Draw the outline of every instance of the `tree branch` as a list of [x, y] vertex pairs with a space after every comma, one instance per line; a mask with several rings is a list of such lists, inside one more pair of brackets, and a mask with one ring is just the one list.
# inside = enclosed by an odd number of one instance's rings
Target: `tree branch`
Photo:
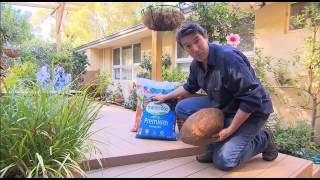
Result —
[[307, 90], [299, 87], [293, 86], [268, 86], [266, 87], [277, 88], [289, 88], [296, 89], [304, 91], [310, 95], [311, 96], [313, 96], [313, 94]]
[[287, 107], [293, 108], [297, 108], [307, 110], [311, 110], [313, 109], [306, 106], [302, 105], [301, 106], [297, 105], [299, 106], [294, 105], [290, 105]]

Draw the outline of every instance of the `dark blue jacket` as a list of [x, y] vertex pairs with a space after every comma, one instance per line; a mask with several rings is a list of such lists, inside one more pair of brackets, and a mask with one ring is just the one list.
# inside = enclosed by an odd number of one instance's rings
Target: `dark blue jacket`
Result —
[[271, 99], [265, 88], [257, 77], [246, 56], [239, 50], [230, 46], [227, 46], [209, 43], [209, 49], [208, 70], [206, 74], [202, 64], [203, 63], [193, 60], [190, 66], [190, 74], [187, 81], [184, 85], [184, 89], [193, 94], [201, 88], [208, 94], [209, 98], [213, 100], [213, 106], [222, 109], [225, 114], [235, 114], [239, 108], [243, 111], [248, 113], [252, 113], [256, 115], [266, 115], [272, 113], [273, 109]]

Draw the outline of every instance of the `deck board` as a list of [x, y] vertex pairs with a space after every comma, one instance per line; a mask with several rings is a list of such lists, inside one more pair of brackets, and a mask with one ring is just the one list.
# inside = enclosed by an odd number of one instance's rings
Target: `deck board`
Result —
[[311, 165], [312, 168], [312, 163], [309, 161], [291, 156], [286, 155], [286, 159], [285, 157], [281, 162], [282, 163], [277, 163], [265, 169], [262, 173], [257, 176], [258, 178], [262, 177], [266, 178], [271, 177], [277, 177], [281, 178], [286, 177], [291, 177], [299, 171], [299, 169], [307, 164]]
[[195, 173], [210, 166], [213, 166], [209, 163], [200, 163], [194, 160], [196, 158], [193, 158], [192, 162], [186, 163], [178, 167], [173, 168], [167, 171], [151, 176], [153, 178], [183, 178]]
[[193, 158], [189, 156], [190, 157], [175, 158], [171, 160], [166, 160], [156, 164], [150, 165], [146, 167], [133, 172], [126, 173], [120, 176], [116, 176], [120, 178], [124, 177], [139, 178], [144, 178], [151, 177], [157, 174], [168, 171], [169, 170], [189, 163], [193, 161], [194, 160]]
[[[93, 125], [90, 130], [91, 132], [95, 132], [91, 139], [100, 141], [104, 144], [97, 144], [97, 147], [101, 153], [90, 152], [85, 155], [87, 159], [83, 162], [89, 162], [91, 169], [101, 168], [96, 159], [100, 159], [104, 166], [105, 167], [109, 167], [129, 164], [132, 163], [138, 163], [147, 161], [151, 161], [168, 158], [183, 157], [193, 155], [202, 152], [204, 148], [190, 145], [184, 143], [179, 140], [173, 141], [150, 139], [141, 139], [135, 138], [136, 133], [130, 131], [135, 122], [135, 112], [121, 107], [110, 105], [112, 106], [104, 106], [101, 110], [99, 115], [100, 117]], [[176, 134], [179, 136], [178, 130], [176, 126]]]
[[315, 178], [320, 178], [320, 165], [318, 165], [314, 164], [313, 167], [312, 177]]
[[100, 177], [112, 178], [120, 176], [127, 173], [134, 172], [137, 170], [139, 170], [149, 166], [152, 165], [162, 162], [166, 160], [160, 160], [156, 161], [149, 161], [151, 162], [133, 164], [121, 166], [109, 168], [96, 170], [90, 172], [89, 175], [90, 178], [102, 178]]
[[[135, 133], [130, 131], [134, 124], [135, 118], [135, 112], [116, 106], [104, 106], [101, 111], [101, 118], [95, 122], [90, 130], [95, 131], [101, 129], [90, 138], [104, 143], [95, 143], [101, 152], [100, 154], [92, 151], [85, 156], [89, 159], [82, 162], [90, 162], [91, 171], [88, 171], [88, 177], [141, 177], [146, 178], [167, 177], [206, 178], [263, 177], [312, 177], [313, 169], [320, 170], [312, 167], [312, 162], [304, 159], [294, 157], [280, 153], [278, 158], [274, 161], [268, 162], [262, 160], [261, 154], [254, 157], [247, 162], [243, 163], [240, 167], [229, 171], [222, 171], [216, 168], [210, 163], [200, 163], [195, 160], [195, 155], [203, 152], [204, 147], [199, 147], [186, 144], [181, 141], [171, 141], [148, 139], [139, 139], [135, 138]], [[102, 161], [104, 169], [98, 164], [97, 159]], [[176, 132], [179, 137], [177, 128]]]
[[267, 169], [275, 165], [276, 164], [281, 163], [282, 160], [288, 157], [288, 156], [285, 155], [280, 153], [277, 158], [277, 159], [272, 162], [269, 162], [263, 161], [261, 155], [258, 155], [254, 157], [247, 162], [245, 166], [240, 166], [240, 167], [233, 170], [232, 173], [225, 174], [225, 175], [221, 177], [227, 178], [231, 178], [238, 177], [236, 178], [249, 177], [255, 177], [262, 173]]
[[210, 163], [200, 163], [195, 160], [195, 156], [184, 157], [161, 160], [122, 166], [112, 167], [104, 170], [88, 172], [88, 177], [105, 177], [128, 178], [204, 178], [245, 178], [249, 177], [262, 178], [289, 177], [312, 177], [312, 162], [280, 153], [278, 158], [274, 161], [268, 162], [262, 160], [261, 155], [257, 155], [247, 162], [243, 163], [240, 167], [229, 171], [223, 171], [216, 168]]

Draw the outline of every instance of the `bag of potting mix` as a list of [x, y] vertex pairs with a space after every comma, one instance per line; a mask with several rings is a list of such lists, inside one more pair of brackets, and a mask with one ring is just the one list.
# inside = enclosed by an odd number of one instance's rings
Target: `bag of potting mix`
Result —
[[136, 137], [137, 138], [161, 139], [168, 140], [177, 140], [175, 131], [176, 119], [175, 109], [176, 101], [175, 99], [169, 100], [161, 104], [157, 104], [152, 100], [152, 96], [156, 94], [167, 94], [175, 90], [180, 83], [176, 82], [159, 82], [147, 79], [141, 78], [137, 78], [137, 98], [138, 100], [137, 105], [135, 127], [131, 130], [137, 132]]

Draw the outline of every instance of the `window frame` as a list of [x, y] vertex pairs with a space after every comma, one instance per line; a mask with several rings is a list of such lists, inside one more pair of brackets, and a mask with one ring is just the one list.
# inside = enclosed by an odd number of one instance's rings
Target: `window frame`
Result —
[[[112, 79], [115, 80], [121, 80], [121, 68], [122, 70], [121, 56], [122, 48], [120, 47], [116, 47], [112, 48]], [[114, 50], [117, 50], [115, 49], [119, 49], [119, 61], [120, 61], [119, 65], [114, 65]], [[115, 79], [115, 76], [114, 69], [120, 69], [120, 79]]]
[[[116, 46], [112, 47], [112, 78], [113, 80], [124, 81], [131, 81], [136, 80], [136, 75], [134, 73], [134, 68], [137, 68], [140, 64], [142, 60], [142, 55], [141, 42], [134, 42], [136, 43], [131, 43], [122, 45], [120, 46]], [[131, 77], [131, 79], [123, 79], [123, 75], [122, 69], [124, 68], [122, 56], [122, 50], [124, 47], [128, 47], [129, 46], [131, 47], [132, 57]], [[134, 45], [137, 45], [135, 44], [140, 44], [140, 61], [139, 63], [135, 63], [134, 60]], [[114, 65], [114, 50], [116, 49], [120, 49], [120, 64], [118, 65]], [[115, 79], [115, 76], [114, 69], [120, 69], [120, 79]]]
[[[292, 15], [291, 14], [291, 9], [293, 4], [304, 3], [306, 2], [290, 2], [289, 4], [288, 2], [286, 17], [286, 27], [285, 32], [293, 32], [304, 31], [306, 28], [305, 27], [293, 29], [290, 29], [291, 19]], [[308, 3], [307, 1], [306, 3]], [[303, 8], [304, 10], [304, 7]]]
[[300, 28], [292, 29], [290, 29], [291, 19], [292, 15], [291, 14], [292, 5], [295, 4], [301, 3], [299, 2], [290, 2], [289, 4], [288, 2], [288, 6], [287, 11], [288, 9], [287, 16], [287, 23], [286, 30], [287, 32], [300, 31], [304, 29], [304, 27]]
[[[176, 61], [175, 66], [178, 67], [176, 66], [180, 63], [191, 63], [193, 59], [190, 55], [186, 58], [178, 58], [178, 44], [176, 41]], [[243, 53], [247, 58], [254, 57], [255, 55], [255, 41], [254, 39], [253, 48], [251, 51], [243, 51]]]
[[188, 57], [184, 58], [179, 58], [178, 55], [178, 49], [179, 45], [176, 41], [176, 46], [175, 50], [176, 54], [175, 52], [176, 56], [176, 59], [175, 66], [177, 69], [178, 64], [183, 63], [191, 63], [193, 59], [188, 53]]

